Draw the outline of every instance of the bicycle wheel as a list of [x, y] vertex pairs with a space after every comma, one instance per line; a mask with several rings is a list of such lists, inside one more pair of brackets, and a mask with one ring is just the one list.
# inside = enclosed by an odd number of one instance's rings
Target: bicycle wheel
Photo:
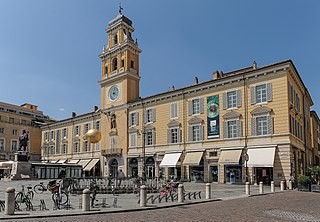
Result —
[[54, 203], [54, 207], [57, 207], [55, 208], [60, 209], [59, 196], [59, 194], [57, 193], [53, 193], [52, 195], [52, 199]]
[[16, 202], [20, 203], [23, 202], [23, 194], [24, 193], [20, 192], [16, 194], [15, 198]]
[[34, 192], [32, 191], [28, 191], [26, 195], [26, 199], [27, 198], [31, 200], [34, 198]]
[[60, 200], [61, 202], [59, 203], [63, 205], [66, 204], [68, 201], [68, 194], [66, 192], [62, 191], [61, 193]]
[[35, 185], [34, 188], [35, 193], [39, 194], [43, 193], [45, 189], [43, 185], [37, 184], [39, 185]]

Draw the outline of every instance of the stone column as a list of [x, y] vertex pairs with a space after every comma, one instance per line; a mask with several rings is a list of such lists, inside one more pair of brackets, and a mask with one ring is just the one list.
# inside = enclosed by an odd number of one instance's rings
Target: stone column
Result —
[[146, 186], [144, 185], [143, 184], [140, 188], [140, 207], [146, 207], [147, 203], [147, 199]]
[[275, 192], [274, 181], [271, 181], [271, 193], [274, 193]]
[[183, 203], [184, 201], [184, 188], [183, 184], [179, 184], [178, 187], [178, 201], [179, 203]]
[[5, 198], [5, 215], [12, 215], [14, 214], [15, 206], [15, 189], [12, 187], [10, 187], [6, 189]]
[[247, 181], [245, 185], [246, 195], [250, 195], [250, 183], [248, 182]]
[[206, 199], [211, 199], [211, 185], [212, 184], [208, 183], [206, 185]]
[[259, 184], [259, 193], [262, 194], [264, 192], [263, 187], [263, 183], [262, 180]]
[[91, 191], [89, 189], [85, 189], [83, 190], [82, 203], [82, 211], [90, 211], [90, 195]]

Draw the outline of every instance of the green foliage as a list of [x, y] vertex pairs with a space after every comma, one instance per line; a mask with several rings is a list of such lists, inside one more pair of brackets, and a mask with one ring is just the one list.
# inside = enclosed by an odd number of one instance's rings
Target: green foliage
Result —
[[297, 177], [298, 181], [298, 184], [304, 185], [308, 185], [311, 181], [309, 176], [302, 175], [298, 175], [298, 179]]

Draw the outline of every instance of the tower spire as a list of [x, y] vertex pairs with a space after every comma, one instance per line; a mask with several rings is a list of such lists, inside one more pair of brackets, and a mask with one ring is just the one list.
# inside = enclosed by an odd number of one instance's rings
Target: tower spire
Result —
[[118, 10], [119, 14], [123, 15], [122, 14], [122, 11], [123, 9], [121, 5], [121, 1], [119, 4], [119, 12]]

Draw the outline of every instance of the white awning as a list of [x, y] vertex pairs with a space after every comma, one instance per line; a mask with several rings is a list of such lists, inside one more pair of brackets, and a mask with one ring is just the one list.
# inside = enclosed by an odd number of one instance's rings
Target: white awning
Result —
[[219, 161], [217, 161], [221, 164], [226, 164], [237, 165], [239, 164], [239, 160], [242, 152], [242, 149], [238, 150], [222, 150], [220, 156]]
[[181, 153], [167, 153], [169, 154], [165, 154], [163, 159], [160, 164], [160, 167], [176, 167], [178, 162], [181, 155]]
[[194, 166], [198, 166], [200, 162], [203, 155], [203, 152], [189, 152], [188, 154], [187, 152], [183, 162], [184, 165]]
[[50, 163], [55, 163], [59, 160], [51, 160]]
[[62, 159], [57, 162], [58, 163], [64, 163], [68, 160], [66, 159]]
[[274, 165], [275, 147], [271, 147], [266, 148], [250, 149], [247, 150], [247, 152], [249, 157], [248, 164], [247, 162], [248, 167], [273, 167]]
[[86, 171], [89, 171], [101, 160], [97, 159], [92, 159], [88, 165], [82, 170]]
[[84, 169], [87, 165], [91, 160], [92, 159], [84, 159], [86, 160], [81, 160], [76, 164], [82, 165], [82, 166]]
[[73, 164], [77, 164], [79, 161], [79, 159], [71, 159], [67, 162]]

